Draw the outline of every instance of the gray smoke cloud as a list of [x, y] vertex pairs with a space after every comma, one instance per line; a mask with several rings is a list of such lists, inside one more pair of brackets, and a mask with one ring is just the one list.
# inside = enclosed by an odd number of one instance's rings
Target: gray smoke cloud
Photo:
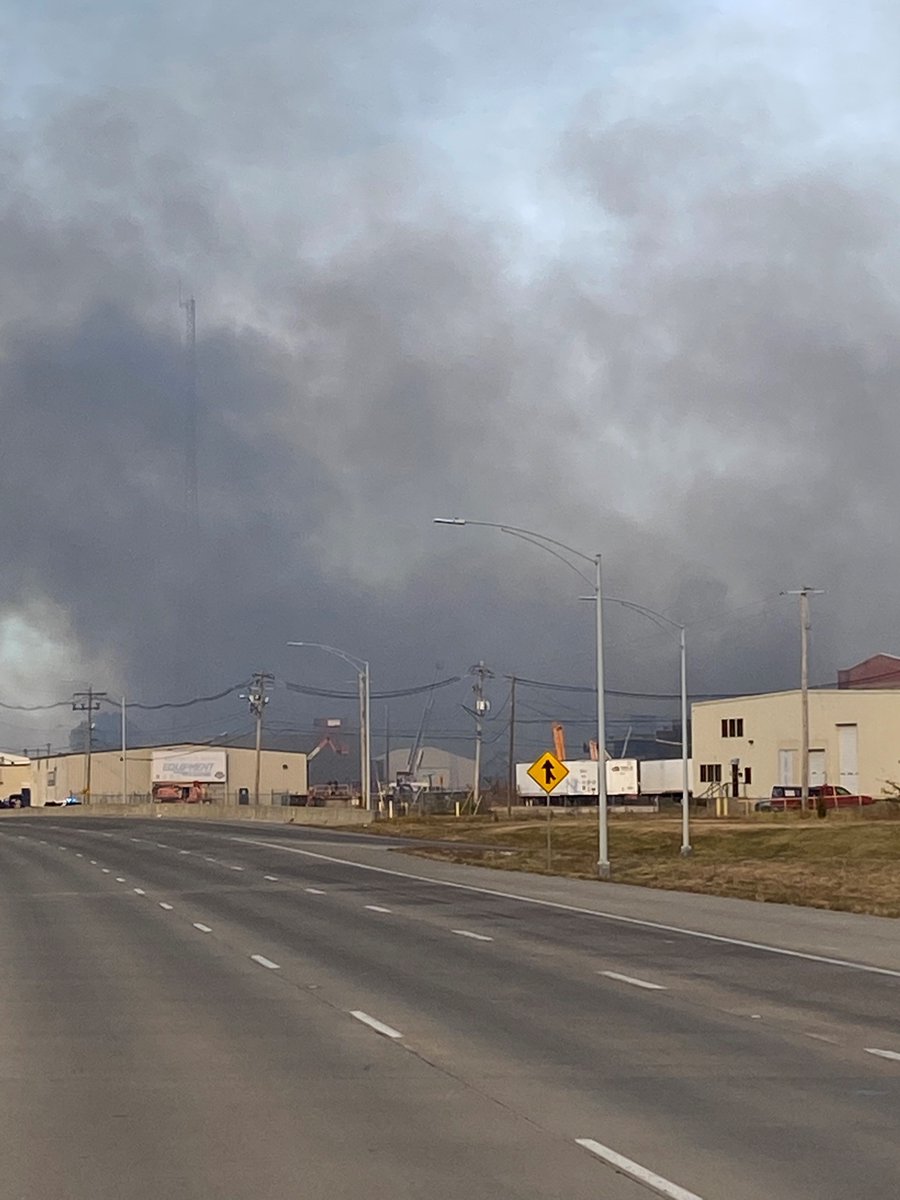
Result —
[[[373, 4], [270, 3], [216, 5], [216, 25], [167, 3], [110, 27], [111, 4], [97, 3], [74, 24], [62, 3], [20, 15], [1, 108], [0, 385], [4, 416], [0, 700], [39, 704], [82, 682], [152, 700], [193, 696], [245, 678], [258, 666], [318, 685], [353, 688], [344, 666], [285, 649], [289, 638], [328, 642], [371, 659], [376, 686], [398, 687], [461, 671], [480, 657], [502, 673], [590, 683], [593, 621], [580, 580], [537, 550], [487, 530], [436, 529], [430, 517], [456, 514], [531, 527], [605, 558], [607, 589], [688, 624], [694, 691], [790, 687], [797, 674], [796, 608], [778, 592], [805, 583], [828, 589], [815, 606], [815, 676], [823, 682], [864, 654], [894, 649], [893, 463], [897, 432], [896, 156], [889, 141], [898, 19], [871, 6], [853, 16], [809, 4], [790, 28], [764, 6], [667, 3], [526, 5]], [[608, 682], [623, 691], [672, 692], [678, 677], [672, 637], [610, 604]], [[200, 531], [185, 516], [181, 284], [198, 296]], [[12, 747], [65, 724], [59, 713], [36, 721], [12, 713], [0, 731]], [[165, 731], [213, 734], [247, 720], [236, 703]], [[441, 727], [466, 732], [463, 685], [442, 699]], [[281, 697], [286, 723], [303, 724], [325, 704]], [[612, 707], [623, 722], [672, 707], [626, 698]], [[541, 697], [532, 706], [538, 724], [567, 706]], [[396, 709], [400, 727], [415, 726], [419, 699]]]

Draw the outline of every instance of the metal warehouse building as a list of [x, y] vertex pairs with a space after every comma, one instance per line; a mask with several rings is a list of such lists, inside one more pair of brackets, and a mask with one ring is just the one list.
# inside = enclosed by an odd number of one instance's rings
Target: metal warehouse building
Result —
[[[739, 796], [754, 799], [769, 797], [774, 786], [800, 786], [801, 774], [802, 693], [798, 690], [695, 703], [692, 708], [694, 796], [732, 795], [732, 780], [736, 783]], [[900, 689], [845, 688], [809, 691], [809, 782], [812, 787], [826, 783], [878, 798], [893, 792], [892, 783], [900, 783]]]
[[[96, 751], [91, 755], [89, 800], [97, 803], [136, 802], [142, 801], [252, 803], [254, 798], [256, 754], [253, 748], [187, 745], [130, 748], [124, 758], [121, 750]], [[70, 793], [84, 800], [87, 781], [87, 756], [82, 752], [32, 759], [33, 805], [64, 800]], [[280, 804], [288, 802], [287, 797], [308, 795], [306, 754], [263, 749], [260, 756], [260, 804]]]

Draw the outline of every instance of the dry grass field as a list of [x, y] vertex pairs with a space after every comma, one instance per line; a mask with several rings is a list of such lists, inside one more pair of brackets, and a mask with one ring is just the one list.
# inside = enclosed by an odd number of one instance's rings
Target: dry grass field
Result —
[[[889, 916], [900, 917], [900, 820], [831, 812], [826, 820], [791, 814], [760, 815], [744, 820], [701, 818], [692, 821], [693, 856], [680, 857], [680, 820], [665, 816], [613, 815], [610, 820], [610, 854], [615, 882]], [[373, 830], [445, 843], [415, 849], [420, 855], [470, 864], [588, 878], [596, 878], [597, 816], [554, 814], [550, 822], [550, 850], [548, 859], [547, 818], [543, 812], [530, 817], [411, 817], [379, 822]]]

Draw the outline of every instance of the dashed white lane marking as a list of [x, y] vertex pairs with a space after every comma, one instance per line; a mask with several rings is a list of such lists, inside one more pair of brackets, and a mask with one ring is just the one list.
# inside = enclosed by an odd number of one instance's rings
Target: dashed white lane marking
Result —
[[521, 894], [417, 874], [322, 854], [279, 843], [271, 843], [258, 839], [233, 836], [234, 841], [300, 855], [344, 866], [424, 883], [436, 887], [441, 887], [568, 912], [626, 925], [665, 932], [717, 943], [737, 946], [766, 953], [900, 979], [900, 970], [880, 967], [855, 961], [795, 950], [640, 918], [553, 901]]
[[251, 960], [264, 967], [269, 969], [276, 970], [280, 969], [280, 965], [267, 958], [264, 956], [255, 954], [250, 956]]
[[671, 1200], [702, 1200], [698, 1195], [683, 1188], [598, 1142], [591, 1139], [576, 1139], [576, 1143], [589, 1151], [613, 1167]]
[[143, 889], [136, 887], [133, 890], [136, 894], [141, 895], [146, 895], [146, 893]]
[[236, 871], [243, 871], [246, 869], [242, 866], [230, 865], [229, 869]]
[[267, 875], [263, 877], [265, 880], [274, 882], [278, 881], [278, 877], [276, 877], [271, 875]]
[[111, 873], [111, 869], [107, 868], [103, 868], [101, 869], [103, 873]]
[[188, 855], [192, 852], [191, 851], [186, 849], [179, 850], [179, 854], [184, 855]]
[[825, 1035], [813, 1032], [805, 1031], [805, 1036], [815, 1040], [827, 1043], [833, 1045], [839, 1045], [840, 1043], [838, 1039]]
[[214, 863], [218, 861], [215, 857], [205, 856], [204, 855], [204, 860], [211, 863]]
[[307, 893], [317, 895], [324, 895], [325, 893], [323, 890], [312, 887], [308, 887], [304, 889]]
[[402, 1033], [360, 1010], [353, 1010], [350, 1015], [384, 1036], [394, 1039], [402, 1038]]
[[205, 933], [212, 933], [211, 927], [204, 924], [193, 922], [193, 927], [198, 930]]
[[141, 841], [144, 840], [138, 837], [131, 837], [129, 840], [136, 843]]
[[126, 879], [123, 877], [116, 877], [116, 881], [122, 883], [126, 882]]
[[39, 839], [40, 844], [42, 844], [47, 845], [48, 844], [46, 840], [44, 839]]
[[364, 905], [367, 910], [379, 913], [389, 914], [393, 911], [391, 909], [383, 906], [371, 904]]
[[76, 852], [76, 857], [83, 857], [83, 854], [80, 852]]
[[900, 1061], [900, 1052], [875, 1048], [866, 1048], [866, 1052], [875, 1056], [886, 1059], [896, 1061]]
[[61, 850], [65, 850], [68, 848], [64, 846], [62, 846], [57, 847]]
[[632, 977], [612, 971], [600, 971], [598, 974], [613, 980], [649, 990], [667, 990], [664, 986], [651, 982]]
[[174, 907], [172, 905], [164, 902], [159, 902], [159, 907], [167, 911], [171, 911]]
[[451, 930], [451, 932], [457, 935], [465, 937], [474, 940], [486, 942], [490, 942], [494, 940], [492, 937], [471, 931], [458, 929]]
[[162, 843], [157, 842], [156, 845], [159, 848], [168, 848], [168, 844]]
[[89, 860], [91, 866], [92, 865], [97, 865], [97, 860]]

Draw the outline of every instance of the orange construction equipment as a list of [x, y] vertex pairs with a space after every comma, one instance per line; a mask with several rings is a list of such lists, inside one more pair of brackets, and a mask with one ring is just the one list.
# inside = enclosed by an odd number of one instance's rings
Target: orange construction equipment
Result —
[[560, 762], [564, 762], [566, 758], [566, 748], [564, 728], [562, 724], [558, 723], [554, 723], [552, 727], [554, 750], [555, 755]]

